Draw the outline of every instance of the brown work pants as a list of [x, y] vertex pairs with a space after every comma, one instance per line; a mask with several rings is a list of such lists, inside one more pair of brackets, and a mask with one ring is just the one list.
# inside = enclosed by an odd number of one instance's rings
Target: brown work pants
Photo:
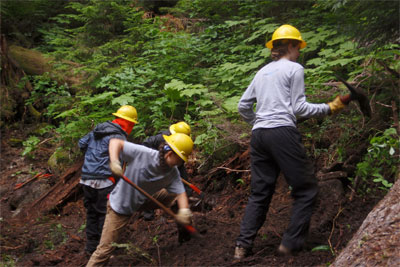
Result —
[[[106, 265], [115, 247], [112, 246], [112, 243], [117, 243], [122, 232], [124, 228], [128, 223], [131, 216], [129, 215], [124, 215], [116, 213], [110, 206], [109, 201], [107, 204], [107, 212], [100, 241], [100, 242], [95, 251], [92, 255], [87, 264], [87, 267], [96, 266], [102, 266]], [[154, 199], [155, 198], [166, 206], [170, 207], [176, 199], [177, 194], [172, 194], [168, 193], [166, 189], [162, 189], [153, 195]], [[145, 200], [147, 201], [140, 207], [139, 211], [144, 210], [155, 209], [159, 207], [156, 204], [149, 200]]]

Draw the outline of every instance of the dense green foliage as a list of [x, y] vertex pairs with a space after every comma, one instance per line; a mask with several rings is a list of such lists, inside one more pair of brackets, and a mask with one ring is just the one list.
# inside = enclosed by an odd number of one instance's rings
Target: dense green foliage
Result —
[[[368, 180], [371, 176], [374, 177], [373, 182], [377, 183], [381, 190], [390, 188], [393, 184], [387, 180], [387, 177], [393, 177], [395, 174], [397, 169], [398, 159], [396, 159], [396, 149], [398, 150], [400, 144], [398, 136], [394, 128], [389, 128], [382, 133], [378, 133], [371, 138], [368, 153], [364, 157], [363, 161], [357, 164], [357, 170], [356, 174], [364, 181]], [[362, 191], [370, 192], [372, 188], [362, 188]]]
[[[10, 1], [2, 1], [2, 21], [11, 22], [20, 27], [29, 22], [30, 31], [40, 35], [36, 42], [38, 49], [54, 57], [54, 67], [62, 70], [71, 67], [65, 64], [67, 60], [80, 64], [73, 70], [85, 77], [82, 90], [73, 93], [66, 84], [57, 84], [46, 75], [30, 78], [34, 85], [34, 90], [28, 102], [43, 110], [47, 119], [56, 125], [60, 144], [76, 152], [76, 141], [98, 123], [112, 118], [112, 114], [120, 105], [130, 104], [138, 108], [139, 122], [133, 130], [135, 140], [140, 141], [146, 136], [165, 128], [172, 122], [184, 120], [194, 126], [197, 147], [205, 154], [213, 153], [219, 146], [225, 145], [220, 137], [227, 133], [214, 126], [225, 120], [240, 124], [236, 103], [258, 69], [270, 61], [269, 51], [264, 45], [276, 28], [283, 23], [291, 24], [299, 28], [307, 45], [298, 61], [306, 67], [307, 96], [314, 101], [325, 102], [332, 98], [332, 87], [326, 84], [334, 80], [334, 73], [355, 81], [382, 103], [390, 104], [399, 95], [395, 77], [386, 72], [382, 62], [391, 69], [399, 70], [399, 3], [395, 1], [383, 1], [311, 0], [305, 1], [179, 0], [175, 6], [155, 8], [154, 3], [139, 6], [143, 1], [122, 0], [118, 1], [84, 0], [74, 1], [50, 7], [47, 1], [24, 1], [20, 6]], [[398, 148], [393, 147], [396, 151], [392, 154], [382, 150], [373, 150], [373, 157], [386, 156], [392, 157], [390, 164], [398, 162]], [[360, 114], [352, 114], [353, 118], [338, 116], [346, 125], [360, 120]], [[9, 29], [5, 32], [16, 42], [21, 41], [15, 33], [26, 34], [25, 29], [20, 31]], [[334, 147], [336, 158], [345, 157], [344, 147]], [[376, 166], [375, 178], [379, 174], [392, 176], [394, 172], [384, 173]], [[34, 15], [21, 22], [18, 18], [26, 17], [28, 11], [33, 10]], [[149, 9], [172, 15], [158, 16], [151, 13]], [[345, 129], [345, 134], [350, 135], [360, 129]], [[326, 130], [331, 120], [327, 119], [320, 131]], [[392, 127], [393, 122], [387, 120], [385, 128]], [[344, 136], [343, 146], [349, 140]], [[369, 162], [370, 153], [363, 162]], [[380, 143], [374, 138], [371, 144]], [[359, 173], [364, 172], [360, 164]]]
[[49, 1], [45, 0], [25, 1], [3, 0], [0, 1], [1, 21], [1, 32], [25, 47], [31, 47], [40, 43], [43, 37], [41, 33], [41, 29], [50, 28], [52, 27], [50, 18], [58, 14], [62, 10], [66, 3], [65, 1]]

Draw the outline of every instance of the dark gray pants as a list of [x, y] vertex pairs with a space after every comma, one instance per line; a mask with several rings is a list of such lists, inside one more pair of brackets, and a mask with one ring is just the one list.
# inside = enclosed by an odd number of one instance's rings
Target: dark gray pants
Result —
[[85, 185], [83, 185], [84, 201], [84, 205], [87, 211], [86, 216], [86, 235], [87, 239], [86, 246], [85, 250], [91, 253], [95, 251], [98, 244], [100, 240], [103, 227], [107, 210], [108, 195], [113, 189], [116, 186], [114, 185], [101, 189], [95, 189]]
[[307, 235], [313, 207], [318, 191], [317, 183], [312, 165], [308, 159], [304, 148], [301, 142], [301, 136], [297, 129], [293, 127], [279, 127], [268, 129], [257, 129], [252, 132], [251, 143], [251, 193], [240, 228], [240, 234], [236, 242], [244, 248], [251, 248], [258, 231], [266, 220], [266, 215], [275, 189], [276, 181], [280, 171], [282, 171], [288, 184], [292, 187], [291, 195], [294, 199], [294, 202], [289, 226], [283, 236], [282, 244], [288, 248], [294, 250], [302, 249]]

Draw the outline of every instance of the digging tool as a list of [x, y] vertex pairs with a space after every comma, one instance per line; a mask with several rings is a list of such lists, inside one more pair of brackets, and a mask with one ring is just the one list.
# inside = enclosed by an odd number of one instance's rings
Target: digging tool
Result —
[[188, 186], [193, 190], [200, 196], [200, 200], [199, 200], [192, 206], [197, 207], [204, 199], [205, 194], [196, 186], [185, 180], [186, 179], [181, 178], [182, 182]]
[[359, 88], [356, 88], [347, 83], [344, 79], [335, 74], [335, 77], [345, 85], [350, 91], [350, 101], [355, 100], [359, 103], [360, 109], [365, 116], [370, 117], [371, 117], [371, 108], [369, 102], [369, 100], [365, 93]]
[[15, 190], [19, 189], [32, 181], [36, 179], [47, 178], [52, 176], [52, 174], [47, 174], [49, 173], [45, 174], [39, 173], [37, 174], [33, 177], [22, 183], [19, 183], [15, 185], [14, 190]]
[[191, 234], [195, 236], [200, 236], [196, 229], [191, 225], [188, 225], [182, 224], [177, 221], [176, 216], [171, 210], [156, 199], [137, 185], [130, 180], [125, 176], [122, 176], [122, 179], [140, 192], [166, 212], [168, 214], [173, 217], [176, 222], [181, 225]]
[[181, 177], [182, 182], [188, 186], [198, 194], [201, 198], [202, 200], [204, 197], [204, 192], [201, 191], [198, 187], [194, 185], [182, 178]]

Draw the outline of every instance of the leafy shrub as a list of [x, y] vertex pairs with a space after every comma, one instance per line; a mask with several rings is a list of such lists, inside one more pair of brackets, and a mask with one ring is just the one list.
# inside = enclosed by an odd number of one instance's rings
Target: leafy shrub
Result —
[[34, 153], [34, 152], [38, 147], [36, 146], [40, 143], [40, 139], [38, 137], [34, 136], [30, 136], [27, 140], [23, 141], [23, 145], [24, 149], [21, 155], [24, 156], [28, 156], [28, 157], [33, 159], [35, 158]]
[[392, 187], [394, 180], [394, 175], [397, 171], [397, 167], [400, 162], [399, 147], [400, 143], [400, 139], [394, 128], [389, 128], [382, 133], [378, 134], [371, 138], [370, 142], [370, 146], [368, 149], [368, 153], [364, 156], [363, 161], [357, 164], [356, 175], [360, 176], [365, 183], [368, 183], [371, 178], [373, 182], [378, 184], [379, 189], [386, 190]]

